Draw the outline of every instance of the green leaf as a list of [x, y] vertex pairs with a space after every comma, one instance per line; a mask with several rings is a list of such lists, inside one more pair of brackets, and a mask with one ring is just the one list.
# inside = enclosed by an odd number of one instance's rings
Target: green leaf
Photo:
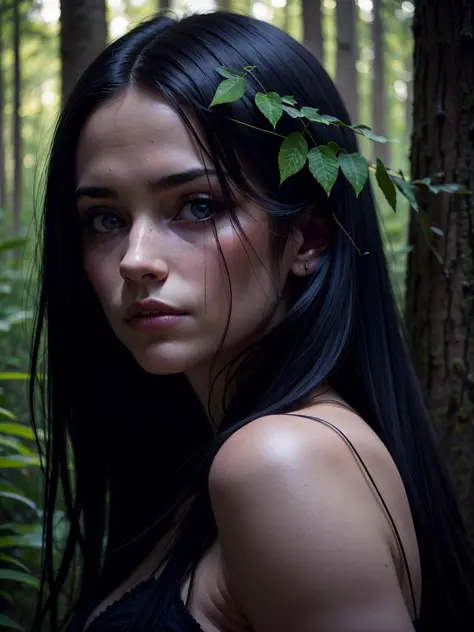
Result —
[[333, 151], [327, 146], [319, 146], [311, 149], [308, 154], [308, 164], [310, 171], [314, 177], [327, 193], [329, 195], [337, 179], [339, 170], [339, 163], [337, 158]]
[[358, 134], [363, 136], [368, 139], [379, 143], [386, 143], [390, 141], [385, 137], [374, 133], [371, 128], [364, 125], [357, 125], [352, 127], [353, 131]]
[[280, 172], [280, 185], [289, 177], [299, 172], [304, 166], [306, 162], [308, 153], [308, 146], [307, 142], [301, 133], [295, 132], [285, 138], [281, 146], [278, 159]]
[[430, 228], [433, 233], [441, 237], [444, 237], [444, 232], [439, 228], [435, 226], [431, 226]]
[[21, 490], [5, 480], [1, 480], [0, 483], [0, 490], [3, 491], [9, 491], [15, 493], [22, 494]]
[[0, 380], [19, 381], [28, 380], [30, 376], [28, 374], [19, 372], [0, 372]]
[[4, 492], [0, 491], [0, 497], [7, 498], [20, 502], [26, 505], [35, 512], [37, 508], [36, 505], [31, 499], [24, 497], [26, 496], [16, 494], [11, 492]]
[[367, 161], [364, 157], [357, 153], [347, 154], [349, 153], [342, 153], [337, 157], [342, 171], [347, 179], [354, 189], [357, 198], [363, 189], [368, 179], [369, 174]]
[[0, 417], [3, 417], [14, 420], [16, 419], [16, 416], [10, 411], [1, 407], [0, 408]]
[[376, 173], [375, 173], [377, 182], [385, 197], [392, 208], [396, 213], [397, 207], [397, 202], [396, 189], [394, 184], [387, 172], [385, 165], [381, 159], [377, 158], [376, 165]]
[[391, 177], [393, 182], [396, 187], [400, 192], [408, 201], [413, 209], [417, 212], [420, 211], [415, 197], [413, 185], [409, 183], [402, 177], [401, 178], [395, 177]]
[[21, 535], [0, 536], [0, 548], [29, 548], [42, 549], [42, 539], [40, 535], [36, 534], [27, 534]]
[[0, 592], [0, 598], [4, 599], [6, 601], [11, 604], [13, 604], [13, 598], [10, 594], [3, 590], [1, 591]]
[[10, 580], [19, 582], [27, 584], [36, 588], [39, 588], [39, 583], [38, 579], [27, 573], [10, 569], [0, 568], [0, 580]]
[[0, 433], [5, 434], [17, 436], [32, 440], [34, 439], [34, 434], [31, 428], [28, 427], [19, 423], [5, 422], [0, 422]]
[[312, 122], [320, 123], [325, 125], [329, 125], [330, 123], [324, 115], [320, 114], [319, 110], [315, 108], [305, 106], [301, 108], [301, 115], [306, 118]]
[[336, 117], [329, 115], [324, 115], [329, 124], [332, 124], [336, 126], [345, 127], [350, 129], [351, 127], [352, 126], [346, 124]]
[[14, 450], [19, 454], [26, 455], [31, 455], [34, 453], [23, 444], [19, 440], [12, 437], [0, 435], [0, 445], [5, 446]]
[[460, 184], [450, 183], [433, 185], [431, 182], [428, 182], [428, 178], [421, 181], [416, 181], [417, 183], [424, 184], [432, 193], [437, 194], [441, 192], [452, 193], [452, 194], [461, 193], [468, 193], [463, 185]]
[[246, 88], [246, 83], [245, 79], [239, 76], [235, 76], [221, 82], [217, 88], [216, 92], [212, 101], [209, 107], [219, 104], [230, 103], [239, 100], [244, 95]]
[[17, 630], [23, 631], [24, 629], [21, 625], [17, 623], [7, 616], [2, 614], [0, 614], [0, 626]]
[[22, 523], [14, 522], [7, 525], [7, 528], [13, 530], [17, 533], [23, 535], [34, 535], [40, 533], [42, 526], [38, 523]]
[[26, 566], [20, 561], [14, 557], [10, 555], [4, 553], [0, 553], [0, 561], [2, 561], [18, 567], [27, 572], [30, 572], [27, 566]]
[[298, 103], [297, 102], [293, 96], [282, 96], [281, 99], [282, 103], [286, 104], [287, 105], [294, 106]]
[[283, 112], [283, 108], [280, 96], [275, 92], [264, 93], [258, 92], [255, 97], [255, 102], [258, 108], [262, 113], [270, 122], [274, 128], [281, 117]]
[[17, 238], [13, 239], [10, 239], [2, 241], [0, 241], [0, 251], [4, 251], [13, 249], [21, 247], [25, 245], [26, 243], [26, 239], [24, 238]]
[[302, 116], [301, 112], [296, 108], [283, 104], [282, 107], [283, 111], [284, 111], [289, 114], [292, 118], [301, 118]]
[[32, 455], [28, 456], [18, 455], [14, 455], [10, 456], [0, 456], [0, 468], [21, 468], [31, 466], [40, 466], [40, 461], [38, 457]]
[[216, 70], [219, 75], [226, 79], [232, 79], [236, 77], [243, 77], [243, 73], [239, 72], [227, 67], [221, 66], [216, 69]]

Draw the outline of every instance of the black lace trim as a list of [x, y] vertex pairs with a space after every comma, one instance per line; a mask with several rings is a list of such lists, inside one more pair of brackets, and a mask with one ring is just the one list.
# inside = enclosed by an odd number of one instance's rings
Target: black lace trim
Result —
[[127, 591], [125, 592], [115, 600], [109, 604], [98, 613], [87, 627], [84, 632], [88, 632], [91, 630], [93, 630], [96, 623], [100, 623], [107, 614], [113, 608], [119, 605], [124, 601], [131, 597], [142, 589], [145, 588], [153, 582], [156, 579], [152, 576], [140, 581]]

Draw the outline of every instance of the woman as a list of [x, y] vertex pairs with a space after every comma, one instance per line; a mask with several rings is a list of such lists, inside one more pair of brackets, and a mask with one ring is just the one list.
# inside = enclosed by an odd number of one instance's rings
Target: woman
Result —
[[[272, 129], [253, 103], [260, 86], [347, 121], [347, 114], [331, 81], [312, 55], [281, 30], [248, 17], [217, 13], [174, 20], [163, 16], [150, 20], [109, 46], [84, 74], [64, 108], [53, 143], [46, 188], [41, 292], [31, 375], [38, 375], [42, 332], [47, 346], [46, 417], [48, 424], [43, 593], [33, 629], [55, 630], [63, 592], [78, 591], [68, 631], [132, 630], [295, 632], [406, 632], [415, 629], [471, 630], [474, 600], [472, 564], [460, 517], [435, 448], [422, 398], [401, 334], [369, 187], [357, 199], [347, 181], [340, 177], [329, 198], [306, 169], [280, 185], [277, 159], [281, 138], [254, 128]], [[238, 69], [255, 65], [245, 97], [231, 104], [209, 107], [221, 79], [215, 69], [220, 66]], [[334, 141], [350, 152], [358, 151], [353, 134], [341, 128], [311, 123], [310, 132], [317, 145]], [[54, 511], [61, 496], [70, 526], [59, 567], [54, 562]], [[286, 115], [277, 126], [281, 135], [301, 130], [301, 122]], [[74, 562], [81, 568], [79, 585], [72, 581]], [[68, 445], [72, 447], [73, 473], [68, 468]]]

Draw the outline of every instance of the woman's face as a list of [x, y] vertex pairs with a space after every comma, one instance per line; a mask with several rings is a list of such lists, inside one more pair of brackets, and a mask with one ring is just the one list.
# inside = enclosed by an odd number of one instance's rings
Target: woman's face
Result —
[[130, 88], [124, 95], [101, 106], [89, 119], [80, 137], [77, 155], [77, 208], [84, 226], [83, 251], [84, 267], [113, 331], [146, 371], [157, 374], [184, 373], [197, 375], [208, 369], [227, 328], [220, 359], [225, 362], [259, 336], [279, 318], [282, 307], [278, 299], [291, 269], [295, 267], [295, 254], [302, 242], [297, 235], [291, 238], [284, 254], [276, 267], [270, 255], [267, 215], [263, 209], [239, 198], [236, 213], [248, 242], [237, 231], [225, 211], [221, 191], [211, 163], [202, 155], [197, 144], [175, 111], [164, 101]]

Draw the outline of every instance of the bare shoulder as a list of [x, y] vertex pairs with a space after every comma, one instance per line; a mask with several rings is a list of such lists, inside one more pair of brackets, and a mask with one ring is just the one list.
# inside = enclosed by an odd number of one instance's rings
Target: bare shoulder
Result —
[[374, 469], [381, 477], [398, 478], [398, 472], [389, 452], [374, 431], [357, 415], [352, 411], [325, 404], [321, 404], [298, 412], [304, 417], [295, 414], [266, 416], [255, 420], [233, 434], [220, 449], [211, 468], [210, 483], [212, 487], [225, 485], [240, 484], [256, 475], [261, 476], [268, 470], [275, 474], [275, 468], [284, 473], [287, 468], [294, 469], [296, 464], [303, 465], [309, 459], [312, 469], [321, 470], [328, 468], [338, 472], [341, 476], [361, 467], [357, 454]]
[[216, 498], [234, 494], [243, 498], [247, 493], [249, 502], [282, 502], [282, 495], [277, 493], [284, 486], [310, 486], [314, 498], [326, 498], [330, 503], [336, 497], [345, 499], [341, 506], [350, 520], [351, 510], [359, 515], [363, 505], [366, 509], [366, 518], [377, 522], [389, 541], [395, 558], [400, 553], [381, 498], [408, 540], [413, 542], [414, 534], [409, 504], [400, 474], [386, 446], [362, 418], [348, 409], [326, 404], [319, 404], [303, 410], [291, 415], [275, 415], [258, 418], [236, 432], [225, 442], [214, 459], [209, 478], [211, 497]]
[[[210, 496], [218, 528], [226, 575], [237, 600], [242, 602], [255, 630], [279, 630], [281, 625], [288, 625], [296, 607], [311, 612], [311, 630], [345, 629], [411, 630], [409, 612], [413, 614], [406, 587], [398, 548], [380, 496], [384, 499], [406, 547], [413, 574], [417, 573], [417, 547], [409, 506], [399, 473], [387, 449], [366, 423], [353, 412], [324, 404], [299, 411], [304, 415], [318, 417], [322, 421], [290, 415], [273, 415], [257, 419], [235, 432], [221, 447], [212, 465], [209, 481]], [[340, 602], [340, 595], [350, 593], [352, 597], [345, 605]], [[371, 481], [376, 481], [378, 495]]]

